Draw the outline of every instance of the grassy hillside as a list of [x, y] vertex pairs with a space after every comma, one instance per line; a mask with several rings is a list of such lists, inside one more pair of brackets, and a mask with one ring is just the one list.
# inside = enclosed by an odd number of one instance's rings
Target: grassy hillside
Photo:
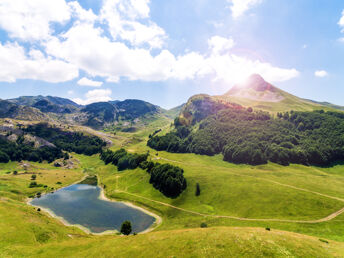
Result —
[[[258, 166], [236, 165], [222, 161], [221, 154], [211, 157], [192, 154], [178, 154], [154, 151], [146, 146], [147, 136], [157, 129], [163, 129], [157, 134], [164, 134], [170, 130], [170, 120], [158, 120], [143, 130], [133, 133], [118, 132], [114, 135], [103, 132], [103, 136], [113, 140], [112, 150], [124, 147], [131, 152], [145, 153], [150, 150], [150, 159], [162, 163], [170, 163], [183, 168], [188, 184], [187, 189], [176, 199], [167, 198], [149, 184], [149, 175], [141, 169], [118, 171], [114, 165], [104, 165], [97, 155], [91, 157], [73, 154], [73, 159], [78, 160], [76, 168], [68, 170], [44, 163], [34, 163], [26, 170], [18, 163], [0, 164], [0, 246], [3, 256], [17, 257], [26, 256], [44, 257], [87, 256], [99, 255], [104, 256], [155, 256], [159, 257], [174, 256], [240, 256], [257, 257], [270, 256], [283, 257], [287, 256], [300, 257], [339, 257], [344, 255], [344, 214], [339, 212], [344, 206], [344, 165], [338, 165], [326, 168], [296, 165], [286, 167], [271, 163]], [[128, 201], [152, 211], [162, 217], [162, 224], [152, 232], [141, 235], [125, 237], [113, 235], [109, 236], [91, 236], [74, 227], [67, 227], [57, 220], [25, 204], [26, 198], [31, 195], [65, 186], [83, 178], [87, 174], [97, 174], [101, 185], [106, 185], [106, 195], [111, 198]], [[28, 188], [32, 173], [37, 173], [37, 182], [47, 186], [47, 188]], [[201, 192], [200, 196], [195, 196], [196, 183], [200, 184]], [[201, 223], [206, 223], [208, 228], [200, 229]], [[14, 170], [18, 170], [18, 175], [13, 175]], [[264, 230], [268, 226], [272, 231]]]
[[117, 257], [185, 257], [239, 257], [237, 256], [249, 257], [338, 257], [342, 255], [343, 244], [335, 242], [325, 243], [316, 238], [309, 237], [297, 234], [278, 231], [265, 231], [264, 229], [248, 228], [238, 228], [218, 227], [220, 228], [192, 229], [154, 232], [149, 234], [125, 237], [99, 237], [91, 238], [79, 237], [57, 243], [45, 244], [31, 250], [27, 247], [21, 246], [11, 250], [6, 249], [5, 254], [16, 256], [24, 255], [38, 257], [64, 257], [68, 256], [89, 257], [95, 256], [102, 257], [110, 257], [115, 255]]

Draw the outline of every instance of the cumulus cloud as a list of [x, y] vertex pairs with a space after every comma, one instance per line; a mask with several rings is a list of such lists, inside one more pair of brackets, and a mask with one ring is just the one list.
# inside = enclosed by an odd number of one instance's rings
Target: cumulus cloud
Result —
[[[0, 15], [0, 26], [5, 26], [7, 31], [15, 37], [23, 39], [41, 39], [34, 45], [39, 45], [41, 50], [32, 50], [26, 53], [24, 48], [17, 43], [0, 44], [0, 80], [13, 82], [17, 79], [31, 79], [44, 80], [50, 82], [60, 82], [75, 79], [78, 75], [79, 69], [86, 72], [86, 76], [78, 81], [78, 85], [100, 87], [102, 83], [87, 78], [99, 76], [108, 82], [119, 82], [122, 77], [131, 80], [156, 81], [162, 81], [170, 79], [184, 80], [201, 78], [207, 76], [230, 83], [236, 83], [252, 73], [259, 73], [272, 82], [283, 81], [296, 77], [299, 72], [295, 69], [288, 69], [277, 67], [267, 62], [245, 58], [231, 53], [233, 47], [235, 43], [233, 39], [219, 36], [213, 36], [208, 40], [209, 50], [206, 54], [193, 51], [176, 56], [167, 49], [163, 48], [166, 35], [165, 31], [156, 24], [150, 20], [149, 0], [104, 0], [99, 16], [95, 15], [92, 10], [84, 10], [77, 1], [71, 1], [67, 3], [63, 0], [49, 1], [49, 7], [46, 0], [33, 0], [21, 5], [15, 0], [2, 0], [0, 4], [0, 13], [5, 14], [8, 8], [8, 18], [12, 18], [17, 21], [16, 25], [6, 25]], [[245, 9], [261, 1], [240, 1], [232, 0], [232, 6], [241, 10]], [[67, 21], [68, 25], [61, 33], [57, 34], [52, 31], [52, 22], [58, 22], [62, 23]], [[81, 102], [88, 103], [98, 91], [92, 92]], [[14, 11], [12, 1], [17, 3], [20, 8]], [[51, 6], [61, 17], [51, 13]]]
[[341, 15], [342, 15], [339, 21], [338, 20], [338, 24], [340, 27], [344, 27], [344, 10], [343, 10]]
[[7, 31], [11, 37], [18, 38], [24, 40], [38, 40], [46, 38], [51, 34], [51, 23], [55, 22], [60, 23], [67, 22], [70, 18], [70, 7], [66, 4], [65, 0], [56, 0], [52, 1], [40, 0], [32, 0], [28, 1], [16, 0], [0, 0], [0, 27]]
[[78, 77], [78, 69], [75, 65], [50, 57], [45, 57], [41, 51], [37, 50], [32, 50], [28, 53], [25, 52], [24, 48], [15, 43], [8, 43], [4, 45], [0, 44], [0, 81], [14, 82], [18, 79], [29, 79], [40, 80], [54, 83], [68, 81]]
[[111, 100], [111, 96], [112, 92], [110, 89], [97, 89], [89, 91], [85, 94], [85, 98], [84, 99], [76, 98], [72, 100], [75, 102], [81, 105], [86, 105], [97, 102], [106, 102]]
[[76, 83], [81, 86], [97, 87], [101, 87], [103, 83], [104, 82], [99, 81], [95, 81], [87, 78], [85, 77], [82, 78]]
[[212, 36], [208, 41], [209, 48], [215, 53], [220, 53], [226, 51], [227, 51], [232, 48], [233, 48], [234, 44], [235, 44], [233, 39], [231, 38], [226, 38], [218, 36]]
[[241, 16], [248, 10], [256, 5], [261, 3], [264, 0], [226, 0], [231, 4], [230, 6], [230, 10], [231, 8], [233, 18], [235, 18], [235, 19]]
[[129, 41], [134, 46], [141, 46], [145, 44], [153, 48], [161, 48], [166, 37], [167, 37], [165, 31], [149, 19], [150, 8], [149, 7], [150, 0], [105, 0], [101, 10], [100, 19], [107, 24], [113, 39], [121, 39]]
[[317, 71], [316, 70], [314, 74], [317, 78], [318, 77], [322, 78], [328, 76], [328, 72], [324, 70], [318, 70]]

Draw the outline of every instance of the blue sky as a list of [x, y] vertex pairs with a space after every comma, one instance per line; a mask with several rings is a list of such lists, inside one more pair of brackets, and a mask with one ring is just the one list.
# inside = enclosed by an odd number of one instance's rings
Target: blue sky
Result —
[[82, 104], [113, 99], [123, 100], [130, 98], [142, 99], [169, 109], [183, 103], [191, 96], [199, 93], [222, 94], [251, 73], [259, 73], [267, 80], [286, 91], [301, 97], [344, 105], [344, 20], [343, 16], [344, 2], [339, 0], [328, 1], [324, 0], [180, 0], [161, 1], [155, 0], [81, 0], [77, 1], [57, 0], [52, 1], [40, 0], [1, 0], [0, 8], [0, 98], [4, 99], [25, 95], [50, 95], [70, 98]]

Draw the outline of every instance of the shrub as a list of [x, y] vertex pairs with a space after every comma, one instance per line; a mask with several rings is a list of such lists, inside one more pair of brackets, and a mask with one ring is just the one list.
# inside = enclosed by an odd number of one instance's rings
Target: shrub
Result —
[[31, 177], [31, 180], [36, 180], [36, 176], [37, 177], [34, 173]]
[[129, 235], [131, 233], [132, 229], [131, 222], [129, 221], [124, 221], [121, 226], [121, 228], [120, 232], [125, 235]]
[[31, 182], [29, 185], [29, 188], [32, 188], [37, 187], [37, 182], [33, 181], [35, 182]]
[[202, 228], [207, 228], [207, 224], [203, 222], [200, 224], [201, 229]]

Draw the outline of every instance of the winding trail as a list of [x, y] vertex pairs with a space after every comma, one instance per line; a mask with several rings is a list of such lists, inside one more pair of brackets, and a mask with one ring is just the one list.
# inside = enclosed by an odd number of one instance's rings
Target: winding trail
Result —
[[344, 212], [344, 207], [336, 212], [332, 213], [326, 217], [320, 219], [314, 220], [297, 220], [275, 219], [261, 219], [247, 218], [231, 216], [223, 215], [214, 215], [201, 213], [174, 206], [170, 204], [155, 200], [125, 191], [118, 190], [114, 192], [121, 193], [122, 193], [130, 195], [156, 203], [162, 205], [195, 215], [206, 217], [221, 218], [225, 218], [238, 220], [245, 221], [263, 221], [278, 222], [299, 223], [303, 223], [314, 224], [329, 221], [335, 218]]
[[[200, 213], [195, 211], [189, 210], [175, 206], [170, 204], [155, 200], [129, 192], [120, 190], [116, 190], [115, 192], [122, 193], [134, 196], [152, 202], [165, 206], [185, 212], [196, 215], [206, 217], [221, 218], [225, 218], [238, 220], [245, 221], [265, 221], [276, 222], [299, 223], [304, 223], [313, 224], [325, 222], [329, 221], [335, 218], [344, 212], [344, 207], [339, 210], [334, 212], [323, 218], [318, 219], [314, 220], [298, 220], [278, 219], [264, 218], [260, 219], [256, 218], [247, 218], [239, 217], [224, 215], [215, 215]], [[231, 171], [226, 171], [229, 173], [237, 176], [248, 177], [268, 182], [300, 191], [306, 192], [321, 196], [339, 201], [344, 203], [344, 199], [337, 197], [317, 192], [287, 184], [282, 183], [272, 180], [264, 178], [243, 174], [239, 174]], [[156, 160], [163, 160], [176, 163], [183, 164], [183, 162], [168, 159], [161, 157], [157, 157]]]

